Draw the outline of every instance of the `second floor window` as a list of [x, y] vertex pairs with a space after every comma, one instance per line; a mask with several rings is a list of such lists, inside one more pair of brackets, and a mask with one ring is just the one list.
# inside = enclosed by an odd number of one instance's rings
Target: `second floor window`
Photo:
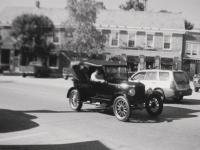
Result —
[[111, 46], [113, 47], [117, 47], [119, 43], [119, 32], [115, 31], [112, 31], [111, 34]]
[[128, 46], [129, 47], [135, 47], [135, 38], [136, 34], [134, 33], [129, 33]]
[[187, 42], [186, 45], [186, 54], [189, 55], [195, 55], [193, 56], [197, 55], [200, 55], [200, 43], [193, 43]]
[[154, 35], [152, 34], [147, 34], [147, 40], [146, 47], [149, 48], [153, 48], [154, 46]]
[[170, 50], [171, 48], [171, 35], [164, 35], [164, 49], [166, 50]]

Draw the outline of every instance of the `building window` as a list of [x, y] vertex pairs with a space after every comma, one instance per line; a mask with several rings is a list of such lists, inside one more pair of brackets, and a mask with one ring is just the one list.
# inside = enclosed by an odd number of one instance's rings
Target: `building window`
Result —
[[118, 47], [119, 43], [119, 32], [115, 31], [112, 31], [111, 34], [111, 46], [114, 47]]
[[50, 54], [49, 59], [49, 67], [58, 67], [58, 59], [57, 54]]
[[59, 42], [59, 38], [58, 33], [54, 33], [53, 36], [53, 41], [54, 43], [58, 43]]
[[109, 30], [102, 30], [102, 33], [105, 37], [105, 45], [107, 46], [111, 46], [109, 45], [110, 43], [110, 37], [111, 31]]
[[130, 48], [135, 47], [135, 43], [136, 35], [135, 33], [129, 33], [128, 46], [128, 47], [132, 47]]
[[188, 42], [186, 44], [186, 52], [184, 52], [188, 55], [194, 55], [192, 56], [200, 55], [200, 43]]
[[171, 35], [164, 35], [164, 49], [166, 50], [170, 50], [171, 48]]
[[146, 41], [147, 39], [146, 47], [149, 48], [154, 48], [154, 35], [152, 34], [147, 34], [147, 35], [146, 39], [147, 37]]

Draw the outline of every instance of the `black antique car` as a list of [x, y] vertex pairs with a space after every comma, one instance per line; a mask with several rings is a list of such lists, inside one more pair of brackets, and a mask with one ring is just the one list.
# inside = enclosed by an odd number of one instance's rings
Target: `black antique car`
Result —
[[[102, 104], [106, 104], [106, 106], [112, 108], [115, 115], [120, 121], [128, 121], [131, 114], [131, 110], [136, 109], [141, 109], [146, 108], [147, 112], [152, 116], [157, 116], [162, 113], [163, 107], [163, 102], [159, 93], [150, 89], [145, 93], [145, 87], [143, 83], [137, 82], [128, 82], [128, 75], [127, 68], [126, 64], [121, 64], [112, 62], [104, 61], [94, 61], [84, 61], [72, 67], [74, 72], [73, 83], [75, 84], [68, 90], [67, 97], [69, 101], [70, 106], [73, 110], [80, 111], [81, 108], [84, 102], [96, 103], [98, 102]], [[102, 70], [104, 82], [98, 82], [90, 80], [92, 73], [97, 69]]]

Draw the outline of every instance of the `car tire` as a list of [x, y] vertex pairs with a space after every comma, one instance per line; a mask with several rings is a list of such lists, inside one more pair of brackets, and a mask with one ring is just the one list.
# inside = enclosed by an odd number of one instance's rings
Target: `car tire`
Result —
[[179, 103], [183, 100], [183, 96], [178, 96], [175, 98], [175, 102], [178, 103]]
[[76, 89], [74, 89], [70, 91], [69, 98], [69, 104], [72, 110], [79, 111], [80, 111], [81, 107], [82, 109], [82, 104], [83, 104], [80, 100], [80, 95], [78, 90]]
[[148, 114], [154, 117], [155, 117], [161, 114], [163, 110], [163, 101], [160, 94], [152, 94], [152, 95], [148, 97], [145, 103], [145, 107], [147, 112], [148, 112]]
[[199, 88], [195, 87], [195, 92], [198, 92], [199, 90]]
[[125, 122], [129, 120], [131, 114], [131, 110], [129, 102], [126, 97], [122, 96], [119, 96], [115, 98], [113, 106], [113, 111], [117, 119], [121, 121]]

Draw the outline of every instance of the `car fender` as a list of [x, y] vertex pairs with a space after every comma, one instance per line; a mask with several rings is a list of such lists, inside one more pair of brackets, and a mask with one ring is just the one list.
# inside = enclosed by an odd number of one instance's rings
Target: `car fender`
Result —
[[119, 96], [123, 96], [126, 97], [126, 92], [124, 91], [120, 91], [122, 92], [118, 92], [114, 93], [114, 94], [112, 98], [112, 102], [114, 102], [115, 98]]
[[69, 98], [69, 95], [72, 90], [76, 89], [78, 88], [72, 87], [68, 90], [67, 94], [67, 98]]

